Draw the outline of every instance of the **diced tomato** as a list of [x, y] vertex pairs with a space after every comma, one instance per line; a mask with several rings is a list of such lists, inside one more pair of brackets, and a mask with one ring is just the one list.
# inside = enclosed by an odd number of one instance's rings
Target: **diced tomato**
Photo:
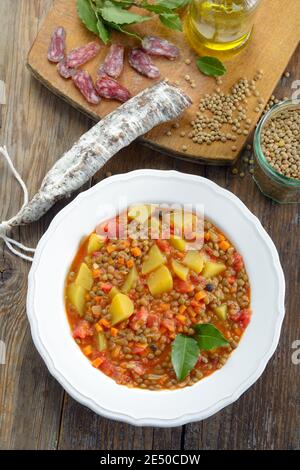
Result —
[[213, 253], [213, 249], [209, 246], [205, 246], [205, 250], [208, 255], [212, 257], [214, 256]]
[[149, 314], [147, 321], [147, 327], [151, 328], [154, 327], [159, 327], [160, 321], [160, 319], [158, 315], [154, 314]]
[[229, 276], [227, 279], [229, 283], [229, 284], [233, 284], [236, 280], [236, 277], [234, 276]]
[[148, 310], [147, 310], [143, 305], [137, 313], [136, 312], [137, 319], [142, 321], [145, 322], [146, 322], [149, 314]]
[[174, 278], [174, 283], [173, 285], [175, 290], [180, 293], [188, 293], [193, 291], [194, 289], [194, 285], [190, 282], [181, 280], [181, 279], [176, 278], [175, 280]]
[[73, 331], [73, 336], [76, 340], [76, 338], [80, 339], [84, 339], [88, 336], [92, 336], [93, 335], [93, 331], [89, 323], [85, 320], [81, 320], [75, 327]]
[[244, 265], [242, 256], [236, 252], [233, 255], [233, 269], [237, 272], [238, 272], [243, 268], [243, 264]]
[[167, 318], [164, 318], [161, 323], [168, 331], [173, 332], [175, 331], [175, 320]]
[[140, 344], [133, 346], [132, 351], [133, 354], [142, 354], [145, 350], [147, 348], [147, 344]]
[[110, 292], [111, 288], [112, 290], [112, 285], [109, 283], [102, 283], [101, 286], [101, 290], [102, 288], [103, 292], [107, 293]]
[[112, 362], [109, 359], [105, 359], [103, 363], [101, 364], [100, 369], [107, 375], [112, 376], [115, 372], [116, 371], [115, 367]]
[[143, 375], [145, 373], [145, 369], [141, 364], [140, 362], [136, 361], [131, 361], [127, 363], [127, 368], [131, 370], [137, 374], [139, 375]]
[[156, 242], [161, 251], [168, 253], [170, 252], [170, 246], [167, 240], [157, 239]]
[[97, 234], [102, 236], [106, 236], [108, 231], [108, 223], [104, 222], [106, 223], [99, 224], [96, 228], [96, 232]]
[[149, 313], [148, 311], [143, 305], [132, 317], [130, 321], [130, 325], [132, 329], [137, 330], [146, 323], [149, 315]]
[[251, 316], [251, 311], [248, 309], [244, 309], [243, 311], [242, 309], [239, 320], [243, 328], [246, 328], [250, 322]]

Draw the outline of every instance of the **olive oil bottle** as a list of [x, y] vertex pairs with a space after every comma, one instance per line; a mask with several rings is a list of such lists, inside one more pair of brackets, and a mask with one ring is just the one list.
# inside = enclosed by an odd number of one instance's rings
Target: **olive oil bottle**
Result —
[[254, 17], [261, 0], [192, 0], [187, 10], [184, 22], [184, 32], [192, 48], [201, 54], [205, 49], [217, 53], [224, 53], [240, 49], [246, 44], [251, 36], [254, 22]]

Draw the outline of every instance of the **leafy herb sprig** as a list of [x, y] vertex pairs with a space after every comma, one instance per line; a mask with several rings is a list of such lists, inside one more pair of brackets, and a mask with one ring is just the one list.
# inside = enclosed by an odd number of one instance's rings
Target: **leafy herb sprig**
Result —
[[194, 326], [195, 333], [195, 337], [187, 336], [181, 334], [177, 335], [172, 344], [172, 355], [171, 353], [172, 364], [178, 380], [182, 381], [187, 377], [198, 361], [201, 350], [208, 350], [227, 345], [228, 342], [214, 325], [208, 323], [206, 324], [198, 324]]
[[187, 5], [190, 0], [158, 0], [154, 3], [150, 3], [146, 0], [135, 1], [133, 0], [77, 0], [77, 11], [79, 17], [87, 29], [99, 36], [106, 45], [110, 38], [112, 30], [116, 30], [125, 34], [141, 39], [139, 35], [126, 29], [126, 26], [144, 22], [153, 18], [153, 15], [149, 16], [141, 15], [128, 11], [131, 6], [136, 6], [151, 13], [157, 14], [161, 22], [167, 27], [174, 30], [182, 31], [182, 25], [179, 15], [174, 11], [178, 8]]
[[218, 58], [209, 56], [199, 58], [196, 62], [196, 64], [199, 70], [204, 74], [208, 76], [217, 77], [223, 76], [226, 72], [226, 68], [224, 65]]

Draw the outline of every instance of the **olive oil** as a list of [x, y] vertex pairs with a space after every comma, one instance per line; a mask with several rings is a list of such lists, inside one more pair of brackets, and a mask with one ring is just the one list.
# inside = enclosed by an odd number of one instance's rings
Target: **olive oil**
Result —
[[192, 48], [201, 54], [206, 49], [217, 52], [224, 53], [242, 48], [248, 41], [252, 32], [254, 21], [254, 17], [258, 6], [261, 0], [193, 0], [189, 6], [185, 17], [184, 28], [185, 34]]

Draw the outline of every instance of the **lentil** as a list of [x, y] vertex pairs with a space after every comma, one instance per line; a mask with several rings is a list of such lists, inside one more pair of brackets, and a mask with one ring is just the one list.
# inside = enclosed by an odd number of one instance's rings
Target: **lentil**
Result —
[[[160, 239], [154, 241], [128, 238], [126, 242], [127, 246], [124, 250], [124, 241], [105, 239], [101, 247], [87, 255], [90, 237], [81, 245], [67, 277], [66, 308], [73, 336], [78, 345], [93, 365], [121, 385], [157, 391], [166, 388], [172, 390], [192, 385], [222, 367], [226, 362], [232, 349], [236, 348], [243, 332], [250, 321], [250, 289], [249, 282], [242, 258], [231, 243], [210, 221], [204, 219], [204, 245], [200, 251], [213, 266], [217, 263], [224, 263], [224, 268], [221, 274], [204, 277], [201, 269], [197, 275], [190, 267], [187, 280], [183, 281], [174, 273], [172, 261], [177, 260], [181, 263], [183, 253], [173, 246], [168, 240]], [[178, 383], [171, 361], [171, 346], [176, 334], [183, 333], [190, 336], [195, 335], [194, 323], [212, 323], [230, 340], [230, 345], [208, 352], [202, 351], [200, 360], [184, 381]], [[172, 288], [168, 291], [156, 296], [151, 295], [148, 286], [149, 274], [142, 274], [142, 262], [151, 260], [151, 251], [144, 254], [143, 247], [154, 247], [163, 252], [165, 259], [165, 267], [169, 270], [172, 281]], [[91, 271], [91, 284], [81, 317], [68, 289], [70, 285], [80, 281], [77, 276], [83, 262], [87, 263], [87, 270]], [[133, 313], [128, 317], [114, 321], [112, 306], [114, 296], [124, 290], [124, 282], [134, 265], [137, 278], [123, 294], [133, 303]], [[133, 248], [139, 248], [142, 254], [140, 258], [135, 258], [130, 270], [118, 263], [120, 253], [130, 253]], [[218, 316], [217, 308], [225, 304], [227, 312], [225, 320]], [[161, 221], [164, 210], [156, 207], [151, 215]], [[116, 246], [119, 256], [113, 257], [113, 251], [109, 256], [107, 246]], [[112, 297], [110, 294], [113, 284], [117, 290]], [[101, 274], [100, 280], [96, 275], [100, 270]], [[193, 220], [198, 216], [193, 213]]]

